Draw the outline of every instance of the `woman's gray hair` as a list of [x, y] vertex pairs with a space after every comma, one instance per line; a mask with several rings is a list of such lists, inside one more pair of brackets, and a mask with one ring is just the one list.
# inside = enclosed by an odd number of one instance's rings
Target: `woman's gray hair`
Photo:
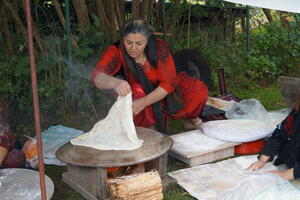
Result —
[[124, 37], [129, 34], [134, 34], [138, 33], [142, 34], [146, 37], [149, 38], [149, 36], [154, 34], [154, 30], [152, 26], [147, 22], [144, 20], [140, 18], [134, 18], [127, 20], [124, 24], [122, 28], [121, 35], [121, 37]]

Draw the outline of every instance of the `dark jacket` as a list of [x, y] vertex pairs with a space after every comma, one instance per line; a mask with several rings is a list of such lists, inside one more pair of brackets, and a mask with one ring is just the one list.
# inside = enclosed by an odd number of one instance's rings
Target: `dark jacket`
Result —
[[274, 160], [273, 159], [276, 154], [279, 157], [275, 161], [274, 165], [278, 165], [283, 163], [287, 165], [288, 168], [294, 168], [294, 177], [295, 179], [300, 177], [300, 111], [293, 109], [284, 121], [282, 121], [280, 125], [276, 128], [271, 136], [266, 143], [264, 148], [261, 153], [265, 155], [270, 156], [270, 160]]

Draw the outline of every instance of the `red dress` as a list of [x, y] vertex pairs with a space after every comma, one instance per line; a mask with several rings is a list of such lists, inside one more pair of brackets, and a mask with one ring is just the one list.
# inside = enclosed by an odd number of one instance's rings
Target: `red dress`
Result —
[[[207, 99], [208, 91], [207, 86], [202, 82], [194, 78], [189, 77], [185, 72], [176, 73], [175, 65], [168, 46], [164, 41], [157, 39], [156, 44], [158, 59], [158, 63], [156, 68], [151, 65], [148, 60], [141, 66], [146, 76], [150, 82], [166, 90], [169, 94], [173, 92], [176, 86], [179, 90], [184, 106], [176, 114], [168, 115], [165, 110], [164, 101], [163, 99], [162, 102], [164, 114], [173, 119], [195, 118], [199, 115], [203, 108]], [[94, 79], [98, 73], [105, 73], [109, 75], [115, 75], [123, 66], [124, 73], [132, 88], [133, 96], [133, 100], [145, 96], [145, 94], [141, 86], [133, 76], [132, 72], [129, 71], [121, 48], [111, 44], [105, 52], [104, 52], [102, 57], [94, 69], [91, 74], [91, 80], [94, 81]], [[140, 113], [134, 117], [135, 125], [140, 126], [147, 127], [154, 124], [155, 120], [151, 106], [148, 106]]]

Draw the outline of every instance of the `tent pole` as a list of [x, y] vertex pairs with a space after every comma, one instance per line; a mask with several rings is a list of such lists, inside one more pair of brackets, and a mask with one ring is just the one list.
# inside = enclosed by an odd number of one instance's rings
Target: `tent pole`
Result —
[[72, 61], [72, 53], [71, 36], [70, 19], [70, 9], [69, 0], [65, 0], [65, 8], [66, 24], [67, 38], [67, 42], [68, 58], [68, 64], [71, 65]]
[[250, 10], [249, 6], [246, 6], [246, 48], [247, 54], [249, 53], [250, 49]]
[[45, 177], [44, 168], [43, 153], [42, 148], [41, 127], [40, 118], [39, 103], [38, 99], [37, 82], [36, 68], [34, 50], [33, 40], [32, 23], [31, 11], [30, 4], [30, 0], [26, 0], [26, 16], [28, 31], [28, 41], [30, 64], [31, 77], [32, 87], [33, 101], [34, 111], [35, 129], [37, 142], [38, 152], [38, 158], [39, 174], [40, 182], [41, 194], [41, 198], [42, 200], [46, 200], [46, 196]]

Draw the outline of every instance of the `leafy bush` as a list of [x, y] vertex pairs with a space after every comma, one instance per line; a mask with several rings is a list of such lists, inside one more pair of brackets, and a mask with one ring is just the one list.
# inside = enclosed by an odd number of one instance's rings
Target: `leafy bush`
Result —
[[[229, 39], [221, 40], [215, 40], [214, 34], [219, 34], [216, 32], [192, 32], [190, 39], [191, 48], [197, 49], [211, 65], [212, 76], [216, 86], [218, 81], [217, 76], [217, 68], [224, 68], [226, 81], [229, 88], [242, 87], [247, 88], [254, 84], [264, 84], [273, 82], [279, 75], [294, 76], [299, 76], [300, 68], [300, 32], [296, 23], [291, 23], [291, 29], [289, 30], [285, 29], [279, 22], [274, 22], [261, 25], [260, 27], [252, 30], [250, 38], [250, 51], [245, 50], [246, 36], [241, 33], [237, 33], [234, 41]], [[172, 42], [173, 49], [177, 49], [186, 48], [187, 40], [179, 40]]]
[[261, 28], [254, 32], [251, 37], [251, 50], [249, 58], [249, 66], [247, 71], [250, 77], [252, 78], [265, 79], [263, 78], [272, 79], [276, 78], [280, 75], [294, 75], [294, 72], [300, 67], [299, 63], [300, 55], [300, 31], [295, 27], [290, 30], [284, 29], [279, 22], [273, 22], [275, 23], [266, 24]]

